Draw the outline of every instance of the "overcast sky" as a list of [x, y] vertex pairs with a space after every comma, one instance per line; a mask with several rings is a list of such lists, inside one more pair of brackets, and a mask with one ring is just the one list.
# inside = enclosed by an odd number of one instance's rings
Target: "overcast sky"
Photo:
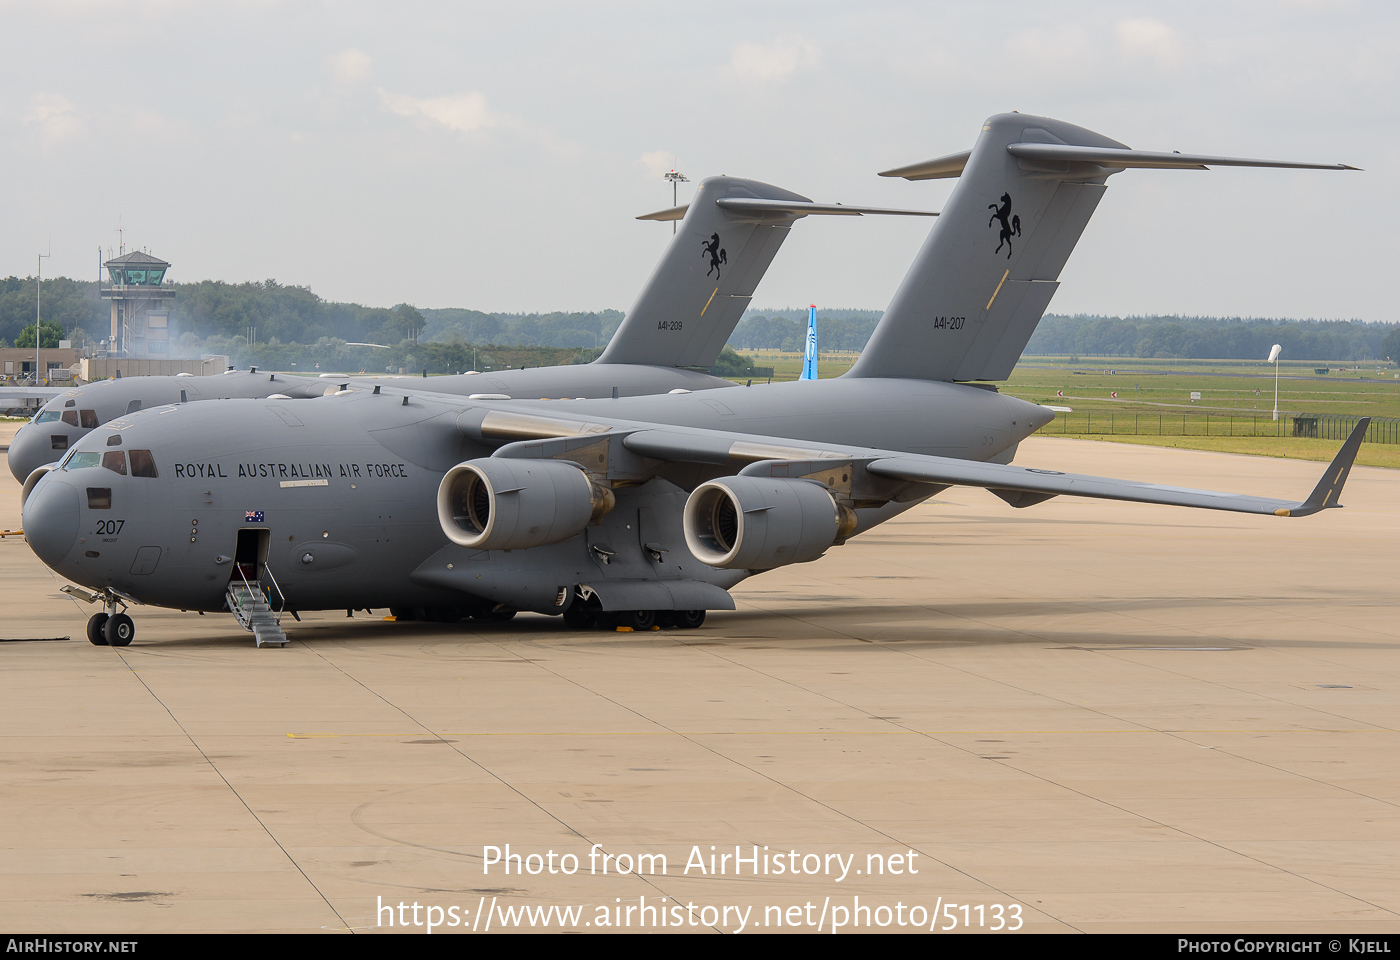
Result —
[[[818, 200], [938, 209], [954, 183], [878, 179], [876, 171], [970, 148], [985, 116], [1014, 109], [1068, 120], [1139, 148], [1358, 164], [1365, 173], [1216, 170], [1209, 172], [1130, 171], [1116, 176], [1066, 269], [1052, 311], [1400, 319], [1390, 284], [1400, 247], [1396, 239], [1400, 4], [1375, 2], [973, 3], [692, 3], [74, 2], [0, 3], [0, 170], [0, 274], [33, 275], [36, 255], [52, 245], [44, 274], [92, 278], [120, 223], [128, 243], [172, 261], [171, 280], [263, 280], [308, 286], [327, 299], [516, 311], [626, 309], [671, 235], [671, 226], [632, 218], [671, 204], [662, 173], [674, 163], [693, 180], [722, 173], [773, 182]], [[812, 218], [800, 222], [755, 296], [755, 304], [884, 307], [929, 228], [929, 220]]]

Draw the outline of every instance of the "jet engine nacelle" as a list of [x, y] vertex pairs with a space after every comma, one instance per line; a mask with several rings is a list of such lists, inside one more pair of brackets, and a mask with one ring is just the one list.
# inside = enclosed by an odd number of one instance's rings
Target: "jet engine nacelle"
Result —
[[612, 491], [593, 482], [582, 468], [568, 461], [496, 458], [482, 458], [458, 464], [445, 474], [438, 491], [438, 512], [442, 529], [454, 543], [479, 550], [521, 549], [554, 543], [574, 537], [611, 510], [615, 503]]
[[710, 481], [697, 487], [687, 500], [684, 512], [684, 530], [688, 547], [696, 558], [713, 567], [759, 570], [818, 559], [831, 545], [851, 535], [857, 520], [853, 510], [836, 502], [826, 486], [813, 480], [733, 476]]

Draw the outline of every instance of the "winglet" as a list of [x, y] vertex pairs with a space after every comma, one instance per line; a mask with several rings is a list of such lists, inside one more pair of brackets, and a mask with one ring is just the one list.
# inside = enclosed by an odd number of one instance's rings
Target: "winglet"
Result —
[[1351, 467], [1369, 426], [1370, 417], [1363, 417], [1358, 422], [1345, 442], [1306, 501], [1292, 508], [1283, 508], [1275, 512], [1281, 516], [1307, 516], [1328, 508], [1341, 506], [1338, 501]]

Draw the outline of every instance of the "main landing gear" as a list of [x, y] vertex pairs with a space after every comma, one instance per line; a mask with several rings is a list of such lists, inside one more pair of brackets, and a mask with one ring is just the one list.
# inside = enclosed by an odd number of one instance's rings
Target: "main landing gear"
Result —
[[703, 610], [680, 611], [676, 610], [601, 611], [595, 597], [585, 601], [577, 598], [563, 614], [564, 623], [573, 630], [612, 630], [624, 628], [636, 631], [649, 631], [655, 626], [664, 629], [694, 629], [702, 626], [707, 612]]

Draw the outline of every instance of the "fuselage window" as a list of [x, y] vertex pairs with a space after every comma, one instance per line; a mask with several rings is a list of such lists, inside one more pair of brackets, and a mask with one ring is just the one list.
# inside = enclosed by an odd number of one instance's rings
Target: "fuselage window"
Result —
[[93, 429], [99, 427], [99, 422], [95, 410], [81, 410], [81, 426], [86, 429]]
[[139, 399], [134, 399], [129, 401], [126, 412], [128, 415], [139, 411], [142, 409], [142, 401]]
[[131, 470], [132, 476], [155, 478], [159, 476], [151, 451], [134, 449], [130, 452]]
[[64, 405], [65, 409], [66, 408], [76, 407], [76, 400], [71, 400], [66, 401]]
[[107, 469], [111, 470], [125, 476], [127, 472], [126, 461], [125, 455], [123, 451], [118, 450], [105, 453], [102, 457], [102, 466]]
[[89, 509], [95, 510], [100, 509], [106, 510], [111, 508], [111, 488], [86, 488], [88, 504]]
[[61, 465], [66, 470], [72, 470], [90, 467], [96, 467], [101, 465], [101, 454], [93, 451], [73, 451]]
[[76, 410], [64, 410], [61, 416], [63, 422], [75, 427], [78, 427], [78, 415]]
[[60, 434], [56, 435], [51, 435], [51, 448], [54, 450], [66, 450], [68, 447], [68, 436], [65, 434]]

